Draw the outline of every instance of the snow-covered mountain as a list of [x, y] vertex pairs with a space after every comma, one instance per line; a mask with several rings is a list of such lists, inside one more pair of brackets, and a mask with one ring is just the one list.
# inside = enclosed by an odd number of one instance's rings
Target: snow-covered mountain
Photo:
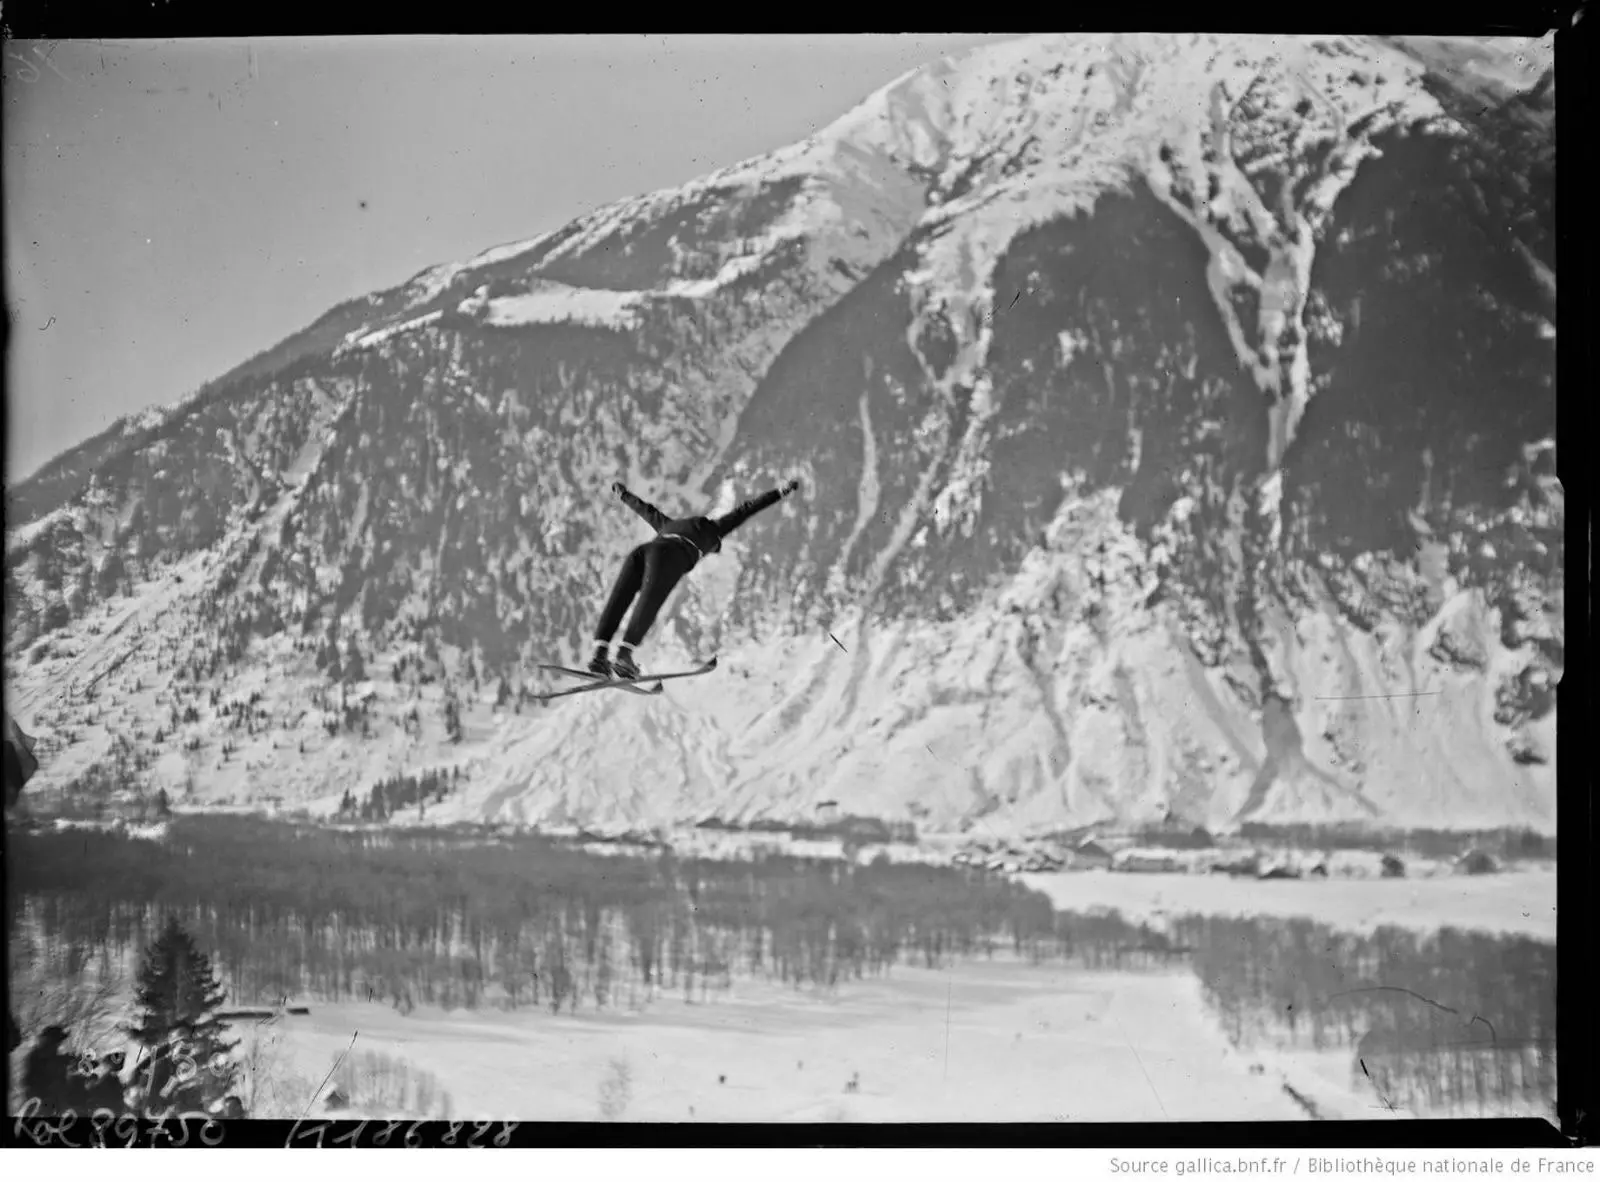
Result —
[[[1470, 827], [1554, 823], [1554, 688], [1562, 667], [1562, 493], [1554, 471], [1553, 71], [1547, 42], [1157, 35], [1025, 37], [907, 73], [808, 140], [349, 302], [176, 407], [116, 426], [8, 492], [7, 655], [10, 708], [40, 737], [44, 788], [107, 762], [198, 798], [334, 799], [398, 772], [459, 764], [466, 786], [434, 815], [626, 823], [812, 816], [820, 806], [940, 828], [1040, 829], [1172, 815], [1217, 827], [1242, 818]], [[579, 656], [621, 555], [649, 531], [605, 492], [617, 477], [672, 512], [722, 508], [793, 473], [806, 493], [754, 519], [673, 596], [643, 657], [658, 669], [717, 651], [723, 669], [651, 700], [608, 692], [537, 707], [533, 661]]]

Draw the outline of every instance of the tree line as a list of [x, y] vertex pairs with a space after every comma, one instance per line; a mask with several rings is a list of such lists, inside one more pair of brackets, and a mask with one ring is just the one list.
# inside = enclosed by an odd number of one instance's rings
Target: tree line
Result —
[[859, 863], [768, 854], [737, 862], [678, 856], [668, 850], [594, 853], [536, 834], [504, 835], [478, 829], [344, 830], [256, 818], [178, 816], [161, 843], [100, 831], [20, 833], [13, 838], [11, 899], [49, 940], [126, 955], [173, 916], [195, 934], [240, 1004], [283, 999], [378, 1000], [397, 1006], [540, 1008], [572, 1012], [622, 1005], [671, 991], [699, 1000], [749, 974], [824, 990], [905, 964], [939, 968], [957, 958], [1002, 955], [1114, 972], [1190, 967], [1233, 1041], [1267, 1039], [1320, 1049], [1351, 1048], [1353, 1072], [1384, 1081], [1385, 1094], [1445, 1106], [1554, 1095], [1554, 947], [1530, 939], [1445, 930], [1427, 936], [1392, 928], [1357, 935], [1301, 919], [1182, 917], [1163, 924], [1132, 922], [1114, 911], [1056, 912], [1046, 897], [998, 874], [880, 859]]
[[[163, 842], [129, 841], [114, 832], [86, 831], [19, 833], [14, 893], [53, 938], [130, 948], [159, 917], [178, 913], [205, 942], [242, 1000], [304, 993], [329, 997], [383, 996], [403, 1005], [449, 999], [449, 1004], [602, 1004], [623, 984], [653, 990], [728, 980], [733, 972], [762, 971], [799, 983], [831, 984], [913, 957], [932, 965], [952, 956], [1009, 947], [1017, 952], [1054, 938], [1054, 913], [1047, 899], [1004, 879], [936, 867], [880, 862], [858, 865], [773, 855], [746, 862], [631, 854], [596, 855], [538, 836], [499, 837], [444, 831], [350, 831], [245, 818], [179, 816]], [[426, 789], [420, 778], [397, 792]]]
[[1495, 1103], [1550, 1103], [1555, 1095], [1556, 1033], [1556, 946], [1530, 938], [1444, 928], [1431, 934], [1384, 926], [1369, 934], [1343, 932], [1305, 918], [1186, 917], [1173, 924], [1173, 935], [1193, 950], [1192, 964], [1207, 999], [1235, 1043], [1266, 1040], [1314, 1050], [1349, 1048], [1352, 1085], [1411, 1110], [1490, 1111]]
[[417, 775], [401, 774], [377, 781], [366, 796], [359, 798], [349, 789], [344, 791], [336, 817], [342, 819], [358, 819], [364, 822], [381, 822], [406, 809], [415, 808], [420, 817], [425, 817], [427, 803], [441, 803], [459, 784], [460, 774], [458, 765], [450, 770], [436, 769]]

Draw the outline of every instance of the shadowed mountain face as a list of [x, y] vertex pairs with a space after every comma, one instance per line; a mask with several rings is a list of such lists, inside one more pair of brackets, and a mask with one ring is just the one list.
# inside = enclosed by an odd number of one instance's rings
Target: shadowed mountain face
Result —
[[[41, 734], [42, 778], [75, 776], [114, 751], [137, 751], [143, 777], [213, 797], [335, 798], [386, 774], [449, 762], [470, 771], [454, 807], [467, 816], [624, 823], [808, 814], [818, 803], [938, 827], [1045, 828], [1174, 814], [1216, 826], [1241, 817], [1471, 825], [1553, 823], [1554, 687], [1561, 671], [1561, 492], [1554, 470], [1553, 75], [1522, 77], [1506, 63], [1529, 48], [1343, 39], [1283, 45], [1245, 38], [1026, 38], [908, 74], [808, 141], [346, 304], [178, 406], [117, 426], [8, 492], [7, 639], [17, 710]], [[652, 701], [602, 693], [539, 709], [532, 664], [580, 652], [622, 553], [648, 535], [605, 491], [618, 477], [674, 514], [722, 509], [793, 474], [805, 494], [752, 520], [669, 601], [645, 658], [658, 668], [719, 651], [723, 670]], [[242, 715], [222, 698], [260, 695]]]

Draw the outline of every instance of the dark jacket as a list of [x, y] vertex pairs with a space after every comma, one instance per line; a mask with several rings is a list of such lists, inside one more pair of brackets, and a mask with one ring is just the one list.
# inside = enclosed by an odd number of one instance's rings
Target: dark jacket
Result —
[[783, 490], [774, 489], [745, 501], [725, 515], [715, 518], [701, 516], [671, 519], [654, 506], [638, 497], [619, 484], [617, 493], [625, 503], [649, 523], [659, 536], [680, 538], [692, 545], [700, 556], [720, 551], [721, 540], [756, 513], [779, 502], [786, 495]]

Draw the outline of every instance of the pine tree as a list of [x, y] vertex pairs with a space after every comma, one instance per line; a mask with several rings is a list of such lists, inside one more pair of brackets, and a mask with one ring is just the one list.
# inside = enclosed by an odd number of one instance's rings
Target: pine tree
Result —
[[54, 546], [42, 536], [34, 546], [34, 552], [36, 556], [35, 576], [46, 590], [53, 592], [61, 590], [64, 577], [60, 558]]
[[44, 612], [42, 622], [43, 630], [47, 632], [64, 628], [71, 620], [73, 614], [64, 600], [57, 591], [50, 600]]
[[127, 1032], [150, 1051], [152, 1062], [145, 1105], [149, 1110], [204, 1111], [221, 1102], [235, 1084], [239, 1068], [229, 1056], [238, 1043], [224, 1039], [225, 1024], [214, 1015], [226, 996], [215, 976], [208, 958], [200, 951], [175, 917], [169, 917], [163, 931], [145, 952], [135, 996], [138, 1020]]
[[354, 634], [347, 634], [346, 643], [346, 655], [343, 668], [345, 678], [350, 681], [363, 681], [366, 677], [365, 662], [356, 641]]

